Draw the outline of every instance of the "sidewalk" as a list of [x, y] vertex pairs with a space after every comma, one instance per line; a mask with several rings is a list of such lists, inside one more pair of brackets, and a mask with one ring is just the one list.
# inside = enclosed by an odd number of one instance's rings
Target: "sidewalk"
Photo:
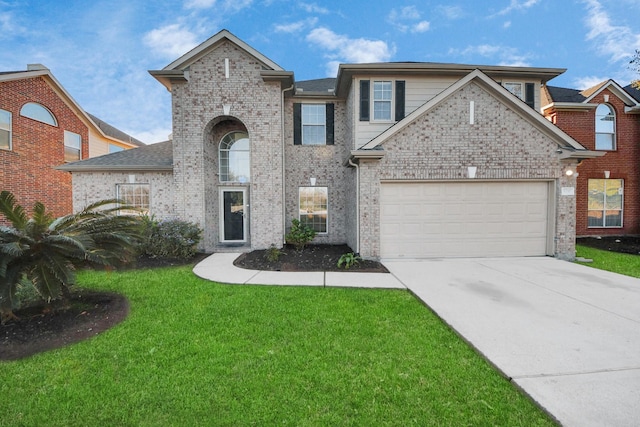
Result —
[[201, 278], [222, 283], [237, 284], [268, 285], [286, 285], [309, 286], [338, 287], [378, 288], [393, 289], [407, 289], [392, 273], [329, 272], [293, 272], [261, 271], [242, 269], [233, 265], [233, 261], [242, 254], [238, 253], [215, 253], [202, 261], [195, 266], [192, 272]]

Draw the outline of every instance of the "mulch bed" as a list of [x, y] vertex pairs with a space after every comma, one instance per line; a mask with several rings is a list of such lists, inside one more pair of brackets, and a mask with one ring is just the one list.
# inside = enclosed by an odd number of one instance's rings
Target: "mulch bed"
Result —
[[576, 239], [576, 243], [582, 245], [603, 250], [636, 255], [640, 254], [640, 236], [603, 236], [601, 237], [581, 237]]
[[267, 256], [269, 250], [256, 250], [242, 255], [234, 261], [234, 265], [241, 268], [268, 271], [301, 271], [366, 272], [373, 272], [388, 273], [387, 269], [379, 262], [367, 260], [362, 260], [348, 269], [337, 267], [338, 261], [343, 254], [354, 252], [346, 245], [309, 245], [299, 252], [293, 246], [287, 245], [282, 249], [282, 253], [277, 261], [269, 261]]

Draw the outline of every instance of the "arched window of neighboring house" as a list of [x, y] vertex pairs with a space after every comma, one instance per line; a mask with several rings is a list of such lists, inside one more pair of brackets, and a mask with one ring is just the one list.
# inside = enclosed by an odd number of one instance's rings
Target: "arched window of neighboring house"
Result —
[[250, 141], [247, 133], [235, 131], [227, 134], [222, 139], [219, 146], [219, 176], [221, 182], [235, 182], [244, 183], [250, 181]]
[[20, 111], [20, 115], [26, 117], [48, 124], [52, 126], [58, 126], [57, 121], [54, 115], [45, 107], [37, 103], [31, 102], [24, 104]]
[[595, 146], [596, 150], [616, 150], [615, 120], [615, 112], [608, 104], [599, 104], [596, 110], [595, 130], [596, 136]]

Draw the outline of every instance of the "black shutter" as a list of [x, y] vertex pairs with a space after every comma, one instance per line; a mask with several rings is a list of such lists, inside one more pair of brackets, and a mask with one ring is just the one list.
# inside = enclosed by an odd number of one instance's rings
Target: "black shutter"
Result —
[[326, 145], [334, 145], [334, 103], [327, 103], [326, 106]]
[[525, 100], [526, 104], [530, 106], [531, 108], [535, 108], [535, 84], [533, 83], [526, 83], [525, 86]]
[[294, 106], [294, 113], [293, 117], [294, 121], [294, 145], [301, 145], [302, 141], [302, 136], [301, 113], [301, 108], [302, 104], [298, 103], [294, 103], [293, 108]]
[[395, 121], [401, 121], [405, 116], [405, 81], [396, 81], [395, 84]]
[[369, 104], [370, 96], [370, 80], [360, 80], [360, 121], [369, 121], [370, 113], [370, 102]]

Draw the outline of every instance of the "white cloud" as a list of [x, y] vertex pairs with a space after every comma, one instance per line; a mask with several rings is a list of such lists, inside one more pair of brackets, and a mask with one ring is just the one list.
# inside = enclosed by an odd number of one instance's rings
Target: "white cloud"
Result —
[[608, 78], [595, 76], [588, 76], [575, 79], [573, 83], [575, 88], [582, 90], [587, 89], [593, 87], [602, 82], [608, 80]]
[[299, 6], [305, 11], [309, 13], [325, 14], [329, 14], [329, 10], [318, 5], [314, 3], [300, 3]]
[[179, 24], [172, 24], [156, 29], [152, 30], [144, 35], [143, 42], [157, 54], [164, 58], [174, 59], [181, 56], [196, 46], [198, 42], [196, 34], [183, 27]]
[[[497, 63], [497, 65], [526, 67], [530, 66], [529, 58], [528, 55], [520, 54], [517, 49], [500, 45], [492, 45], [485, 44], [481, 45], [469, 46], [462, 50], [454, 49], [449, 50], [450, 55], [472, 58], [476, 57], [489, 58], [492, 63]], [[474, 61], [478, 61], [478, 59], [471, 59]]]
[[499, 11], [496, 15], [505, 15], [514, 11], [524, 10], [528, 9], [537, 4], [541, 0], [511, 0], [510, 5], [505, 8]]
[[394, 8], [390, 12], [388, 16], [388, 21], [400, 31], [403, 32], [422, 33], [428, 31], [430, 27], [430, 22], [426, 20], [421, 20], [422, 16], [418, 9], [414, 6], [406, 6], [398, 10]]
[[216, 0], [186, 0], [184, 6], [187, 9], [204, 9], [212, 7], [216, 4]]
[[506, 28], [510, 28], [512, 23], [510, 22], [512, 21], [505, 21], [503, 24], [503, 28], [508, 29]]
[[586, 25], [589, 31], [586, 37], [586, 39], [595, 43], [600, 53], [605, 56], [609, 56], [611, 60], [615, 62], [630, 59], [636, 49], [640, 48], [640, 34], [634, 34], [629, 27], [613, 24], [607, 12], [603, 10], [601, 3], [597, 0], [584, 0], [587, 7], [587, 15], [585, 19]]
[[337, 71], [337, 67], [340, 62], [358, 63], [381, 62], [388, 61], [395, 53], [395, 49], [389, 47], [386, 42], [379, 40], [370, 40], [362, 38], [352, 39], [347, 36], [337, 34], [326, 28], [320, 27], [313, 30], [307, 35], [306, 40], [311, 43], [329, 52], [327, 56], [330, 60], [328, 64], [328, 75], [335, 76]]
[[315, 26], [318, 20], [317, 18], [311, 18], [303, 20], [286, 24], [276, 24], [274, 27], [274, 31], [278, 33], [296, 33], [301, 31], [306, 28]]
[[464, 14], [463, 10], [461, 7], [457, 6], [438, 6], [437, 10], [447, 19], [452, 20], [461, 18]]

